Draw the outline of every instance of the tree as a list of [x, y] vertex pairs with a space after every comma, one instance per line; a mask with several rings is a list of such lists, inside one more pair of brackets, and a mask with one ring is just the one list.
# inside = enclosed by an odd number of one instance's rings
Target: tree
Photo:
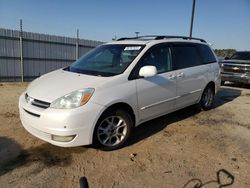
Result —
[[226, 57], [230, 57], [237, 51], [234, 49], [215, 49], [215, 51], [216, 55], [220, 58], [224, 58], [223, 59]]

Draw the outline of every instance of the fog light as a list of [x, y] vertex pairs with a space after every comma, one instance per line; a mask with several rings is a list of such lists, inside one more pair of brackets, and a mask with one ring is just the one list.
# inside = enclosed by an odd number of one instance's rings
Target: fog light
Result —
[[76, 135], [65, 136], [51, 135], [51, 139], [55, 141], [62, 142], [69, 142], [73, 140], [76, 136]]

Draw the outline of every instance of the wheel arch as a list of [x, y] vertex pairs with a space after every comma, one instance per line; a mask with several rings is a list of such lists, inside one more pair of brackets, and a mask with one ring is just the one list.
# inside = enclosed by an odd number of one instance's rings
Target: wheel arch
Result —
[[112, 110], [119, 109], [124, 110], [131, 116], [133, 123], [134, 128], [136, 124], [136, 115], [132, 107], [128, 103], [122, 102], [118, 102], [114, 103], [110, 105], [104, 110], [103, 110], [99, 116], [97, 121], [96, 122], [94, 128], [93, 126], [92, 135], [92, 144], [94, 140], [94, 134], [96, 126], [100, 119], [103, 115], [104, 114], [109, 111]]
[[208, 87], [212, 87], [212, 88], [215, 94], [216, 88], [215, 89], [216, 86], [214, 81], [210, 81], [203, 90], [204, 93], [204, 90]]
[[214, 81], [211, 81], [207, 83], [201, 92], [201, 93], [197, 101], [197, 103], [199, 103], [204, 92], [207, 87], [212, 87], [214, 92], [215, 95], [215, 93], [216, 89], [215, 91], [216, 87], [215, 89], [216, 86]]
[[136, 122], [136, 117], [135, 113], [133, 109], [128, 103], [122, 102], [118, 102], [116, 103], [115, 103], [111, 105], [104, 110], [99, 118], [106, 112], [110, 110], [114, 110], [118, 109], [125, 110], [131, 117], [133, 121], [134, 126]]

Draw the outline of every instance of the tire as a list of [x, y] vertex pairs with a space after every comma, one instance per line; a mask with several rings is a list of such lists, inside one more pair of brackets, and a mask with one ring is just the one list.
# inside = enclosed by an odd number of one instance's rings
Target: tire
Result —
[[105, 112], [104, 113], [100, 118], [97, 123], [94, 132], [93, 139], [93, 143], [96, 147], [101, 149], [102, 150], [109, 151], [118, 149], [126, 145], [127, 142], [132, 132], [133, 126], [133, 122], [130, 114], [123, 110], [117, 109], [113, 109]]
[[204, 90], [199, 103], [199, 107], [200, 109], [205, 111], [209, 110], [213, 107], [214, 97], [215, 95], [213, 87], [208, 85]]

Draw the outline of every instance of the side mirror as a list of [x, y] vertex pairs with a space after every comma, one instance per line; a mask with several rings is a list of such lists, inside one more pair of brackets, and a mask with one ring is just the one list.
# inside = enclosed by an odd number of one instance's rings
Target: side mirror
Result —
[[144, 66], [140, 69], [139, 74], [139, 76], [144, 77], [152, 77], [156, 75], [157, 74], [157, 70], [155, 66]]
[[227, 60], [230, 58], [228, 57], [223, 58], [226, 60]]

